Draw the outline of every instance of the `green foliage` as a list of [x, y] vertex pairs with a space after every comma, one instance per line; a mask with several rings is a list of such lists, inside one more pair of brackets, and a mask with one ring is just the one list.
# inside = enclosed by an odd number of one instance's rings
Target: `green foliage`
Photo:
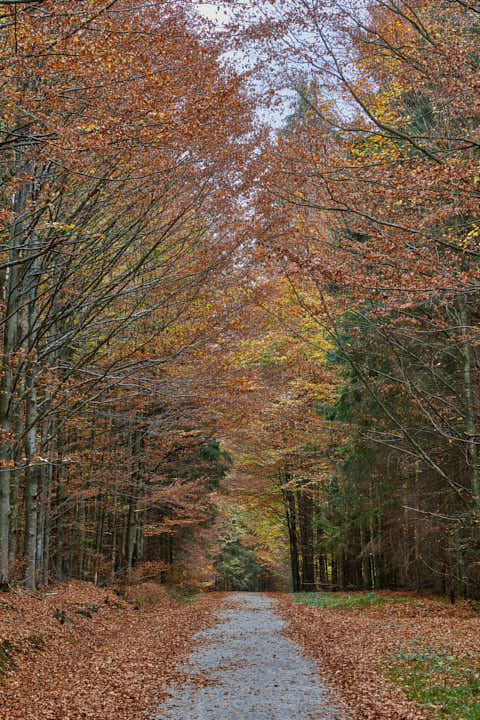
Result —
[[269, 512], [263, 513], [245, 503], [238, 501], [224, 505], [226, 528], [220, 545], [221, 550], [215, 561], [216, 571], [233, 590], [254, 590], [265, 589], [266, 585], [277, 588], [286, 586], [285, 578], [282, 574], [284, 559], [286, 553], [284, 519], [279, 501]]
[[241, 538], [234, 535], [228, 538], [224, 541], [222, 552], [216, 563], [218, 570], [225, 579], [230, 582], [233, 590], [245, 591], [258, 589], [258, 581], [261, 570], [256, 554], [252, 549], [242, 543]]
[[427, 134], [434, 125], [436, 120], [434, 107], [431, 99], [425, 94], [416, 90], [403, 93], [402, 99], [405, 110], [406, 116], [409, 120], [410, 131], [417, 134]]
[[414, 641], [392, 658], [386, 670], [390, 678], [402, 687], [408, 698], [414, 701], [420, 706], [428, 709], [429, 717], [433, 720], [477, 720], [480, 716], [480, 657], [459, 657], [454, 655], [452, 648], [434, 648], [423, 644], [419, 641]]
[[318, 98], [318, 94], [316, 90], [305, 85], [297, 88], [296, 95], [297, 93], [296, 103], [294, 111], [291, 115], [287, 117], [285, 127], [283, 131], [285, 135], [296, 135], [302, 125], [309, 126], [321, 126], [324, 124], [322, 119], [316, 109]]

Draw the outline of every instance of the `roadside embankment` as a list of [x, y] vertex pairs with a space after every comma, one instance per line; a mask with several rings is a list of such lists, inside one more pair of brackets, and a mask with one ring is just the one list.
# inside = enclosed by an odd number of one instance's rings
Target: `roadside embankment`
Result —
[[70, 581], [34, 594], [16, 589], [0, 594], [0, 714], [2, 720], [78, 720], [86, 718], [97, 720], [135, 720], [147, 717], [166, 695], [168, 685], [178, 678], [177, 666], [191, 649], [193, 634], [214, 622], [218, 596], [214, 593], [197, 596], [192, 605], [166, 596], [162, 587], [152, 583], [130, 588], [123, 599], [111, 589], [96, 588], [92, 583]]

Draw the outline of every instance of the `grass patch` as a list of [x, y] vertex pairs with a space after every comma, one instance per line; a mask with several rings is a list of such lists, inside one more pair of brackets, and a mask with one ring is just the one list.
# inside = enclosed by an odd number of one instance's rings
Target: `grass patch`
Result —
[[369, 607], [373, 606], [382, 607], [386, 599], [372, 592], [366, 593], [353, 593], [349, 594], [337, 593], [300, 593], [295, 595], [296, 600], [306, 605], [326, 609], [343, 609]]
[[377, 607], [380, 608], [386, 604], [401, 603], [412, 603], [419, 604], [415, 598], [407, 596], [389, 597], [379, 595], [374, 592], [359, 592], [357, 593], [299, 593], [295, 594], [295, 599], [300, 602], [306, 605], [326, 609], [341, 609]]
[[413, 701], [420, 707], [428, 710], [428, 716], [433, 720], [478, 720], [480, 716], [480, 656], [468, 658], [456, 657], [449, 648], [434, 648], [415, 642], [405, 647], [400, 653], [391, 657], [386, 671], [388, 676], [403, 689], [408, 698]]

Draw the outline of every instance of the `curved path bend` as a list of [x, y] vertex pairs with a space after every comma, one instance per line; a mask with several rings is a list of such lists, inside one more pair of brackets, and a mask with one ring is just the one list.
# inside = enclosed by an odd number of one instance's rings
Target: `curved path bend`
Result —
[[304, 655], [298, 646], [281, 632], [286, 623], [274, 612], [275, 601], [260, 593], [233, 593], [227, 598], [235, 600], [235, 607], [224, 608], [220, 613], [220, 623], [196, 636], [199, 643], [190, 657], [189, 664], [180, 669], [186, 673], [186, 683], [170, 687], [171, 698], [159, 708], [153, 718], [180, 720], [347, 720], [329, 695], [328, 689], [318, 677], [316, 663]]

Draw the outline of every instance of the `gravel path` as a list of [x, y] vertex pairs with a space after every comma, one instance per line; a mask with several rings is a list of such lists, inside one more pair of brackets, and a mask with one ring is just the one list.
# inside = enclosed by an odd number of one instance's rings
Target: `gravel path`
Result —
[[221, 623], [196, 635], [199, 644], [190, 656], [189, 665], [181, 668], [188, 676], [185, 684], [169, 688], [172, 696], [158, 711], [154, 717], [159, 719], [192, 720], [344, 720], [344, 716], [333, 704], [327, 689], [318, 678], [316, 663], [304, 656], [297, 645], [280, 632], [286, 623], [273, 612], [275, 602], [261, 593], [234, 593], [227, 598], [235, 600], [235, 608], [224, 608], [220, 613]]

